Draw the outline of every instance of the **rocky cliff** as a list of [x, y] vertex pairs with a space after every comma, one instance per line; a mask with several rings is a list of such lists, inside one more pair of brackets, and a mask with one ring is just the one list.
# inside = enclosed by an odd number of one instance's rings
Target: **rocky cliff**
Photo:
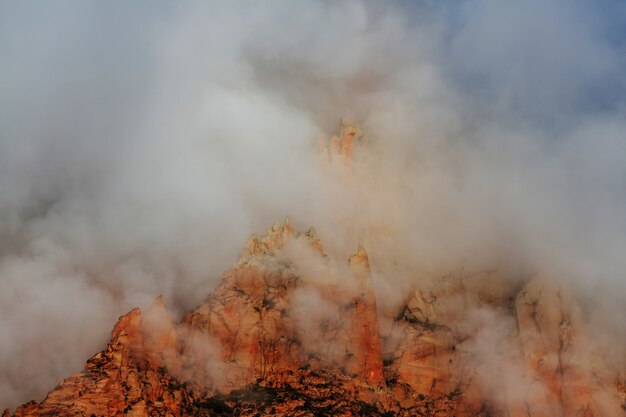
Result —
[[[599, 376], [576, 353], [577, 320], [571, 304], [555, 285], [539, 277], [529, 281], [507, 305], [516, 321], [516, 331], [509, 335], [510, 344], [502, 347], [528, 364], [528, 385], [496, 396], [481, 380], [483, 373], [475, 363], [469, 341], [473, 336], [451, 325], [444, 308], [438, 306], [451, 294], [468, 296], [452, 285], [414, 292], [395, 318], [380, 317], [371, 283], [368, 256], [362, 246], [346, 263], [343, 279], [321, 283], [302, 274], [290, 248], [295, 247], [318, 260], [321, 266], [327, 264], [323, 247], [313, 230], [297, 234], [287, 220], [284, 225], [274, 225], [264, 237], [252, 237], [234, 268], [225, 273], [222, 283], [194, 310], [175, 323], [160, 297], [146, 312], [135, 309], [120, 318], [114, 328], [107, 348], [87, 361], [84, 371], [63, 381], [40, 403], [33, 402], [20, 406], [12, 416], [120, 416], [319, 415], [537, 416], [606, 416], [623, 414], [624, 391], [618, 380]], [[491, 369], [493, 378], [505, 377]], [[387, 323], [382, 330], [379, 321]]]
[[[135, 309], [118, 319], [107, 348], [88, 360], [83, 371], [64, 380], [40, 402], [27, 402], [12, 413], [14, 417], [43, 416], [296, 416], [352, 415], [545, 417], [550, 416], [626, 416], [626, 394], [623, 370], [611, 368], [602, 351], [589, 341], [585, 320], [573, 297], [567, 294], [551, 276], [533, 275], [520, 280], [503, 280], [496, 271], [458, 272], [436, 277], [430, 283], [409, 289], [403, 302], [393, 308], [380, 308], [373, 283], [370, 248], [362, 242], [374, 242], [374, 233], [388, 233], [388, 227], [361, 232], [353, 255], [336, 263], [312, 229], [297, 233], [289, 220], [271, 227], [264, 236], [252, 236], [232, 269], [225, 273], [219, 286], [192, 311], [175, 321], [161, 297], [146, 311]], [[318, 144], [323, 163], [336, 166], [348, 185], [359, 181], [352, 165], [357, 144], [368, 140], [355, 124], [345, 121], [338, 136]], [[12, 416], [6, 409], [2, 417]]]

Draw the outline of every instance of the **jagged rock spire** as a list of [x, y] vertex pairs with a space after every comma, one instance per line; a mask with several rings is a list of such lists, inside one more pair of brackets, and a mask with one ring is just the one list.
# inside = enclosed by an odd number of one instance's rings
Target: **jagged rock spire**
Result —
[[241, 266], [253, 258], [261, 256], [271, 256], [281, 250], [290, 239], [300, 239], [306, 242], [314, 249], [323, 255], [323, 247], [322, 243], [318, 237], [314, 228], [310, 228], [303, 233], [298, 233], [294, 231], [292, 220], [287, 216], [283, 224], [275, 223], [268, 229], [265, 235], [259, 237], [258, 235], [252, 234], [245, 246], [239, 259], [235, 265]]

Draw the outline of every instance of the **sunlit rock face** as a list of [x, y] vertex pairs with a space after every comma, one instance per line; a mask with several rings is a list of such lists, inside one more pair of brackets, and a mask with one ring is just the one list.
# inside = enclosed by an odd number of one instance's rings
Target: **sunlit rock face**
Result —
[[[602, 353], [589, 347], [593, 342], [586, 337], [584, 322], [574, 300], [553, 281], [545, 277], [538, 276], [531, 279], [516, 297], [515, 308], [523, 354], [531, 373], [538, 384], [543, 384], [543, 391], [539, 398], [528, 398], [526, 409], [534, 410], [535, 415], [614, 415], [619, 401], [619, 386], [617, 377], [606, 378], [606, 365], [602, 360]], [[531, 385], [528, 391], [531, 396], [542, 391]]]
[[103, 416], [126, 415], [140, 416], [147, 415], [148, 410], [155, 410], [162, 415], [180, 415], [180, 408], [189, 402], [187, 391], [181, 389], [179, 383], [172, 374], [178, 371], [179, 354], [176, 350], [177, 339], [173, 331], [173, 322], [161, 322], [164, 329], [171, 324], [172, 332], [157, 331], [147, 327], [150, 320], [147, 316], [162, 308], [162, 302], [158, 299], [154, 306], [144, 314], [136, 308], [120, 318], [112, 332], [111, 340], [105, 350], [97, 354], [87, 361], [83, 372], [71, 376], [50, 392], [40, 404], [29, 403], [16, 409], [15, 416]]
[[[529, 416], [620, 416], [620, 386], [616, 381], [595, 378], [593, 368], [601, 365], [600, 356], [585, 359], [579, 356], [587, 351], [575, 344], [582, 327], [572, 299], [564, 295], [553, 281], [536, 276], [525, 284], [507, 306], [515, 325], [507, 340], [512, 349], [508, 356], [517, 360], [529, 385], [519, 387], [520, 392], [494, 396], [480, 379], [488, 369], [478, 370], [470, 344], [478, 336], [453, 323], [465, 320], [444, 301], [452, 297], [456, 303], [481, 305], [462, 285], [435, 285], [431, 290], [417, 289], [395, 317], [385, 317], [378, 313], [370, 276], [368, 253], [361, 246], [342, 268], [332, 267], [314, 230], [296, 233], [288, 219], [283, 225], [273, 225], [263, 237], [252, 237], [234, 268], [225, 273], [221, 284], [196, 308], [176, 323], [160, 298], [146, 311], [135, 309], [120, 318], [114, 328], [107, 348], [87, 361], [83, 372], [68, 377], [39, 404], [32, 402], [19, 407], [13, 416], [123, 416], [260, 415], [347, 415]], [[328, 279], [319, 282], [304, 274], [299, 264], [314, 261], [321, 267], [317, 272]]]
[[[166, 416], [205, 415], [253, 415], [261, 410], [273, 415], [312, 415], [316, 413], [364, 415], [382, 415], [388, 412], [411, 415], [419, 410], [438, 409], [459, 412], [462, 402], [460, 393], [444, 384], [433, 392], [420, 388], [425, 384], [413, 380], [410, 365], [392, 363], [385, 366], [375, 298], [371, 284], [368, 254], [361, 246], [339, 271], [331, 271], [326, 262], [321, 243], [312, 230], [302, 233], [294, 232], [288, 220], [284, 225], [274, 225], [264, 237], [252, 237], [235, 267], [226, 273], [220, 286], [202, 303], [176, 324], [159, 298], [145, 313], [136, 308], [118, 320], [107, 349], [87, 361], [84, 371], [65, 380], [40, 403], [29, 403], [17, 409], [15, 416], [74, 416], [161, 415]], [[321, 274], [337, 274], [340, 279], [320, 285], [300, 273], [296, 261], [285, 256], [285, 246], [298, 246], [309, 257], [315, 257], [322, 266]], [[408, 331], [403, 346], [410, 345], [419, 331]], [[393, 375], [397, 368], [411, 383], [406, 385]], [[414, 356], [407, 356], [406, 360], [420, 360]], [[421, 325], [407, 321], [408, 327]], [[305, 306], [313, 296], [316, 302]], [[441, 399], [440, 405], [433, 398]]]
[[[469, 272], [462, 268], [403, 289], [405, 296], [398, 304], [381, 306], [373, 276], [391, 273], [397, 259], [386, 245], [397, 231], [391, 223], [360, 224], [355, 213], [338, 232], [354, 240], [353, 255], [341, 258], [326, 248], [313, 229], [298, 233], [290, 220], [271, 226], [264, 236], [253, 235], [245, 245], [240, 258], [201, 304], [176, 321], [160, 297], [146, 310], [135, 309], [118, 319], [106, 349], [89, 359], [82, 372], [68, 377], [39, 403], [33, 401], [19, 407], [12, 416], [261, 416], [379, 415], [464, 417], [625, 416], [625, 375], [608, 367], [605, 356], [587, 335], [586, 321], [575, 301], [550, 276], [530, 275], [514, 279], [501, 276], [496, 268]], [[363, 148], [373, 143], [355, 123], [343, 120], [339, 136], [318, 142], [323, 168], [349, 189], [366, 190], [373, 185], [361, 183], [368, 178], [357, 158], [368, 158]], [[11, 417], [7, 409], [2, 417]]]

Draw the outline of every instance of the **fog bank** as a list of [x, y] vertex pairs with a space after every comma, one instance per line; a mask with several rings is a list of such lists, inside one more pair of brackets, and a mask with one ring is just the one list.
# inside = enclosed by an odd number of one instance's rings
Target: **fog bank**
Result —
[[[395, 231], [387, 249], [406, 264], [406, 276], [375, 278], [390, 284], [382, 302], [396, 303], [409, 286], [465, 262], [478, 268], [496, 264], [515, 273], [544, 270], [574, 293], [608, 345], [625, 346], [626, 240], [626, 6], [618, 1], [499, 1], [491, 0], [391, 2], [384, 4], [369, 1], [240, 3], [199, 2], [134, 4], [67, 1], [48, 3], [0, 1], [0, 358], [0, 405], [11, 406], [42, 396], [104, 345], [115, 319], [133, 306], [147, 306], [159, 293], [180, 313], [200, 302], [234, 261], [250, 233], [260, 232], [289, 214], [299, 229], [315, 226], [323, 242], [340, 252], [357, 246], [336, 233], [359, 205], [359, 225], [390, 224]], [[314, 143], [320, 135], [334, 135], [345, 115], [376, 137], [374, 193], [351, 193], [320, 170]]]

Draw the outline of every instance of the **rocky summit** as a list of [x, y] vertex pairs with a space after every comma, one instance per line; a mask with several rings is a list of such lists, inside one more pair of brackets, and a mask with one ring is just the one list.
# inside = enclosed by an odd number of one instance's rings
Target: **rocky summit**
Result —
[[[321, 284], [302, 275], [284, 248], [295, 245], [325, 265], [323, 246], [312, 229], [298, 234], [288, 220], [282, 225], [274, 225], [264, 237], [252, 236], [236, 266], [224, 274], [221, 284], [194, 310], [186, 314], [179, 323], [173, 320], [161, 297], [146, 311], [135, 309], [121, 317], [113, 329], [108, 347], [88, 360], [83, 371], [64, 380], [41, 401], [24, 404], [13, 413], [13, 417], [58, 416], [303, 416], [345, 415], [366, 416], [599, 416], [618, 415], [624, 404], [624, 385], [615, 379], [587, 375], [585, 367], [577, 363], [575, 339], [577, 320], [559, 289], [538, 277], [528, 282], [508, 304], [517, 320], [517, 333], [509, 336], [534, 373], [529, 385], [514, 393], [504, 393], [503, 401], [495, 401], [480, 382], [481, 371], [471, 367], [471, 351], [463, 348], [471, 336], [438, 321], [438, 300], [443, 298], [443, 291], [459, 291], [454, 286], [429, 292], [415, 291], [396, 317], [380, 318], [371, 282], [368, 255], [362, 246], [346, 263], [346, 280]], [[383, 331], [378, 323], [382, 318], [387, 324]], [[2, 417], [12, 415], [6, 409]]]
[[[145, 310], [134, 309], [118, 319], [106, 348], [87, 361], [82, 372], [67, 377], [39, 403], [32, 401], [11, 412], [7, 408], [2, 417], [219, 416], [404, 416], [609, 417], [626, 415], [626, 385], [620, 369], [613, 369], [602, 351], [589, 342], [584, 316], [574, 300], [549, 275], [533, 274], [508, 286], [491, 270], [468, 274], [462, 271], [438, 277], [428, 285], [411, 288], [399, 308], [381, 308], [377, 301], [368, 244], [355, 244], [354, 255], [335, 263], [313, 229], [298, 233], [288, 218], [283, 224], [275, 224], [262, 236], [251, 236], [238, 261], [206, 299], [176, 321], [161, 297]], [[347, 183], [358, 181], [350, 166], [357, 145], [367, 139], [357, 126], [345, 121], [340, 136], [319, 143], [325, 164], [337, 164]]]

